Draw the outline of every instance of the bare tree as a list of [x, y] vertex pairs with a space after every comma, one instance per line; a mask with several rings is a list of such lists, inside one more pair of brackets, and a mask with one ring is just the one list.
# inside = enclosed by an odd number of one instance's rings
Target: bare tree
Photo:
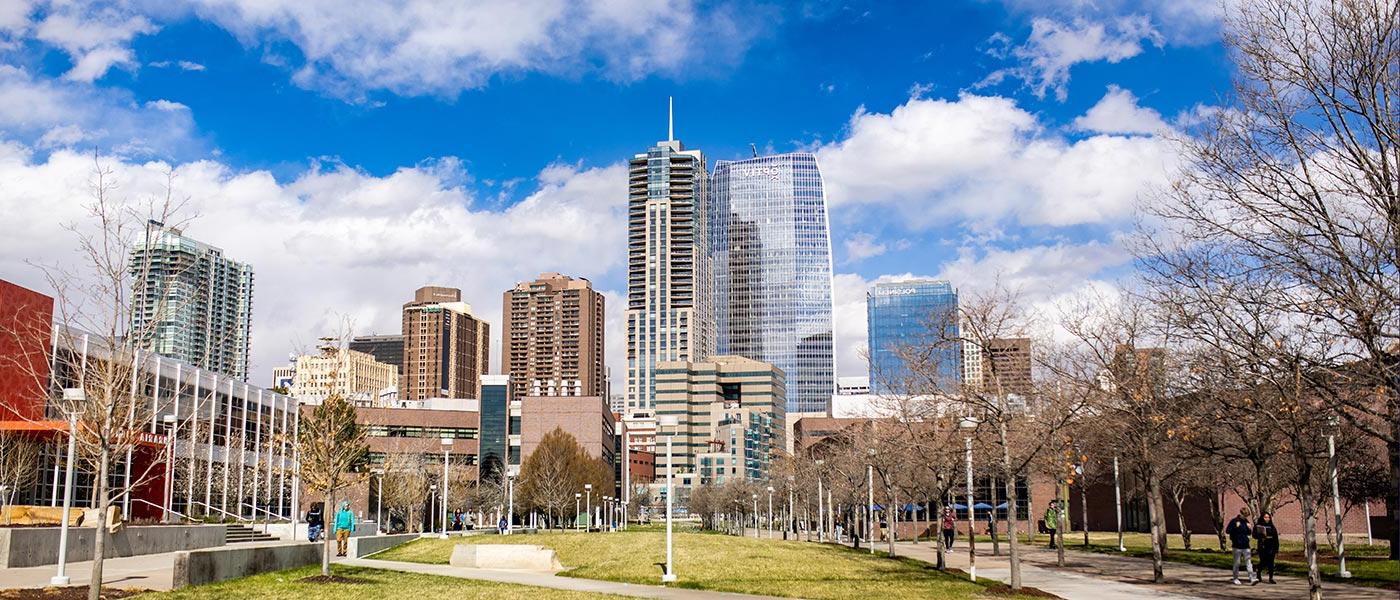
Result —
[[[1173, 286], [1204, 292], [1266, 279], [1287, 293], [1256, 297], [1257, 309], [1279, 314], [1331, 336], [1331, 342], [1298, 354], [1299, 372], [1333, 413], [1387, 447], [1391, 482], [1400, 481], [1400, 266], [1400, 120], [1395, 113], [1400, 94], [1400, 4], [1386, 0], [1249, 0], [1228, 5], [1224, 37], [1237, 73], [1233, 97], [1190, 137], [1182, 139], [1188, 161], [1174, 189], [1147, 208], [1164, 230], [1143, 237], [1148, 276], [1158, 288]], [[1391, 521], [1397, 520], [1396, 493], [1386, 496]], [[1391, 536], [1391, 559], [1400, 558], [1400, 544]], [[1202, 259], [1215, 266], [1207, 271], [1196, 267]]]
[[[355, 408], [339, 394], [331, 394], [300, 421], [299, 442], [300, 477], [309, 491], [322, 493], [328, 517], [333, 514], [337, 492], [361, 480], [365, 474], [362, 469], [368, 453], [365, 428], [357, 422]], [[323, 545], [322, 576], [330, 576], [330, 536], [326, 536]]]
[[381, 502], [388, 508], [391, 517], [396, 514], [403, 519], [406, 532], [421, 531], [422, 513], [429, 494], [427, 466], [421, 454], [414, 452], [397, 452], [391, 451], [386, 453], [383, 466]]
[[11, 431], [0, 431], [0, 488], [5, 489], [0, 497], [0, 510], [4, 510], [5, 524], [9, 524], [14, 498], [20, 490], [32, 484], [38, 477], [42, 446], [40, 442], [21, 432]]

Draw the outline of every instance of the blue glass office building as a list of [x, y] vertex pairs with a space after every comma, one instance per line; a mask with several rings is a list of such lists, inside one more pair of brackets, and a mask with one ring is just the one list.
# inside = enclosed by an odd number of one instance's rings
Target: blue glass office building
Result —
[[834, 364], [832, 342], [832, 265], [826, 204], [821, 175], [813, 154], [791, 153], [734, 161], [717, 161], [710, 185], [711, 205], [708, 227], [716, 281], [717, 342], [719, 354], [732, 354], [769, 363], [785, 371], [788, 413], [825, 411], [834, 391]]
[[[870, 386], [873, 393], [921, 393], [929, 391], [926, 386], [932, 384], [949, 390], [962, 381], [962, 345], [952, 341], [958, 335], [957, 314], [958, 301], [957, 292], [948, 281], [922, 279], [873, 285], [867, 294], [867, 307]], [[917, 359], [932, 368], [919, 371], [937, 373], [936, 382], [925, 377], [911, 383], [911, 369], [900, 352], [903, 347], [912, 350]]]

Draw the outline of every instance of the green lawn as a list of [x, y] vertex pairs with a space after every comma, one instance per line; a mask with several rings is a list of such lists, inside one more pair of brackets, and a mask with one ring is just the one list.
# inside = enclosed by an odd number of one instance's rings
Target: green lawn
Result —
[[[1393, 589], [1400, 589], [1400, 562], [1388, 560], [1388, 545], [1381, 543], [1369, 546], [1363, 543], [1352, 543], [1346, 545], [1348, 557], [1347, 565], [1353, 576], [1349, 579], [1336, 578], [1337, 560], [1330, 546], [1323, 544], [1319, 545], [1319, 567], [1326, 580]], [[1183, 548], [1181, 535], [1169, 535], [1167, 559], [1171, 561], [1227, 569], [1232, 567], [1232, 554], [1228, 551], [1220, 551], [1217, 539], [1213, 534], [1192, 536], [1192, 550], [1188, 551]], [[1284, 540], [1281, 544], [1279, 556], [1277, 560], [1278, 574], [1306, 577], [1306, 568], [1301, 541]], [[1117, 534], [1113, 532], [1090, 532], [1090, 545], [1086, 548], [1083, 544], [1083, 533], [1075, 532], [1066, 539], [1066, 550], [1084, 550], [1117, 555]], [[1149, 559], [1152, 555], [1149, 533], [1126, 533], [1124, 538], [1125, 554]], [[1044, 546], [1049, 539], [1043, 535], [1037, 538], [1037, 544]]]
[[309, 567], [264, 574], [169, 592], [153, 592], [131, 597], [142, 600], [209, 600], [213, 599], [306, 600], [376, 600], [438, 598], [468, 598], [491, 600], [508, 600], [528, 597], [550, 600], [607, 600], [625, 598], [621, 596], [570, 591], [346, 566], [332, 566], [332, 576], [351, 578], [354, 582], [338, 583], [315, 583], [298, 581], [305, 577], [319, 575], [320, 566]]
[[[970, 583], [964, 576], [940, 572], [925, 563], [906, 559], [892, 560], [840, 547], [677, 531], [675, 535], [675, 565], [681, 587], [813, 599], [923, 598], [961, 599], [991, 597], [987, 585]], [[449, 561], [452, 546], [459, 543], [507, 543], [544, 545], [555, 549], [569, 576], [631, 583], [658, 584], [665, 555], [663, 531], [634, 531], [610, 533], [550, 533], [510, 536], [476, 536], [463, 540], [419, 539], [384, 552], [372, 558], [442, 564]]]

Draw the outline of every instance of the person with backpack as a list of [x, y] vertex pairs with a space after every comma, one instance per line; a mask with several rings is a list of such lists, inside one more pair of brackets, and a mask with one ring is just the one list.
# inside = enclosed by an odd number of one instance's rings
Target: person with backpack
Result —
[[942, 534], [944, 543], [946, 549], [952, 549], [956, 530], [955, 515], [955, 511], [950, 507], [945, 507], [941, 523]]
[[1060, 517], [1059, 502], [1053, 499], [1048, 505], [1047, 509], [1044, 515], [1045, 526], [1049, 534], [1049, 548], [1056, 548], [1056, 536]]
[[1241, 562], [1244, 563], [1251, 584], [1258, 583], [1253, 569], [1251, 553], [1251, 536], [1253, 532], [1249, 521], [1250, 511], [1247, 506], [1240, 510], [1238, 515], [1230, 521], [1225, 530], [1231, 541], [1233, 552], [1232, 585], [1242, 585], [1238, 575]]
[[1257, 546], [1260, 557], [1259, 575], [1254, 579], [1253, 584], [1257, 585], [1262, 579], [1263, 574], [1266, 568], [1269, 575], [1268, 584], [1275, 584], [1275, 561], [1279, 548], [1279, 537], [1277, 528], [1272, 522], [1272, 514], [1264, 510], [1254, 525], [1253, 537], [1257, 542]]
[[323, 532], [324, 526], [323, 504], [318, 502], [312, 504], [306, 515], [306, 519], [308, 526], [308, 541], [313, 542], [320, 540]]

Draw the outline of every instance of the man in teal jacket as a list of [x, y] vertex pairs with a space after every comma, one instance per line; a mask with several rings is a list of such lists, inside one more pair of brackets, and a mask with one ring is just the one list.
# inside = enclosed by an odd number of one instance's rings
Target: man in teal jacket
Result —
[[337, 556], [343, 557], [347, 555], [348, 540], [351, 532], [354, 528], [354, 516], [350, 509], [349, 501], [342, 501], [341, 508], [336, 514], [334, 521], [335, 536], [337, 541]]

